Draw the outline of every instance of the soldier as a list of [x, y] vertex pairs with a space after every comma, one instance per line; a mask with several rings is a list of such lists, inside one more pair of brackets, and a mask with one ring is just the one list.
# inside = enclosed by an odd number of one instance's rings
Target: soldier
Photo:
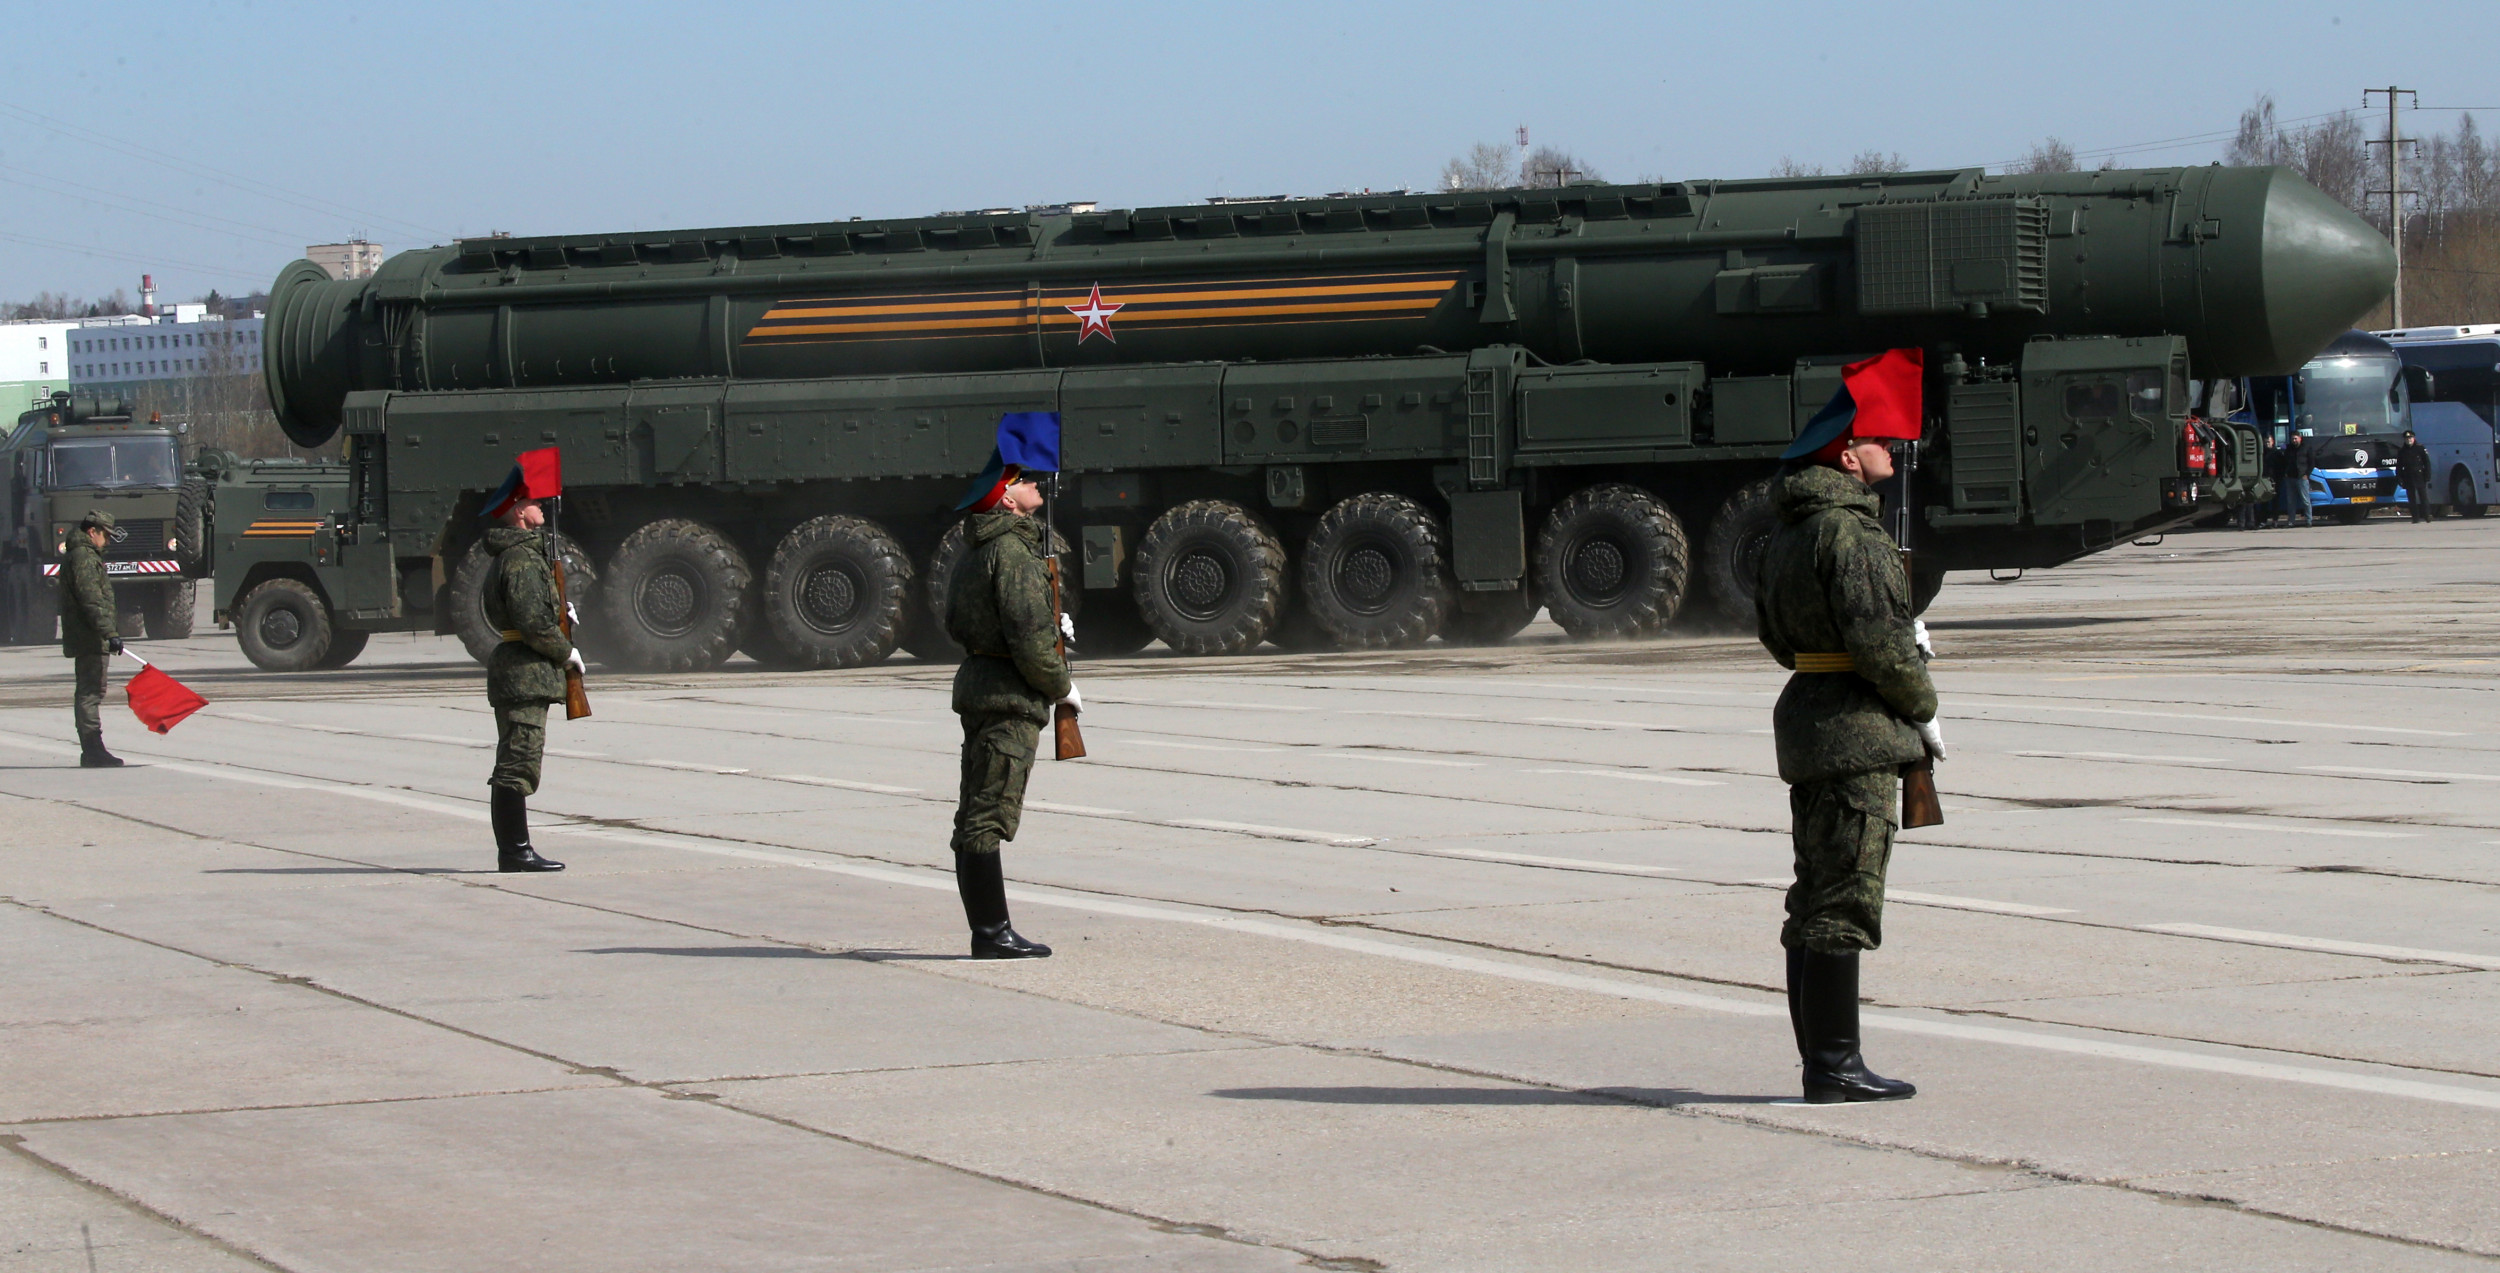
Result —
[[[1787, 895], [1783, 930], [1790, 1009], [1809, 1104], [1904, 1099], [1915, 1094], [1913, 1085], [1873, 1074], [1861, 1058], [1858, 1027], [1858, 952], [1878, 948], [1886, 870], [1896, 825], [1901, 767], [1925, 756], [1944, 757], [1935, 691], [1924, 665], [1925, 627], [1911, 616], [1906, 571], [1880, 520], [1881, 502], [1871, 486], [1894, 473], [1889, 438], [1918, 436], [1917, 379], [1908, 381], [1907, 411], [1866, 411], [1871, 394], [1853, 380], [1787, 451], [1772, 497], [1781, 525], [1764, 551], [1757, 595], [1760, 640], [1792, 675], [1774, 709], [1774, 730], [1780, 776], [1790, 785], [1795, 879]], [[1841, 411], [1853, 389], [1860, 408]], [[1903, 359], [1915, 378], [1918, 361]]]
[[2431, 463], [2426, 449], [2411, 430], [2406, 430], [2396, 458], [2396, 467], [2400, 483], [2408, 494], [2408, 511], [2413, 522], [2425, 522], [2430, 519], [2433, 499], [2431, 489]]
[[1011, 928], [1000, 860], [1000, 844], [1012, 839], [1019, 825], [1023, 798], [1043, 726], [1058, 702], [1082, 708], [1058, 642], [1062, 635], [1042, 554], [1047, 528], [1033, 516], [1043, 499], [1031, 475], [1012, 465], [999, 465], [983, 474], [966, 500], [970, 549], [954, 573], [947, 594], [946, 629], [967, 653], [953, 681], [953, 709], [962, 719], [961, 787], [951, 843], [961, 898], [971, 930], [971, 955], [977, 959], [1043, 958], [1052, 949], [1022, 937]]
[[[546, 513], [518, 465], [502, 490], [489, 500], [484, 516], [494, 523], [484, 540], [496, 559], [482, 596], [484, 616], [504, 637], [488, 659], [488, 695], [496, 720], [498, 741], [490, 784], [490, 809], [500, 872], [562, 871], [565, 864], [538, 856], [529, 840], [526, 800], [536, 790], [541, 773], [548, 705], [565, 701], [566, 670], [581, 671], [584, 663], [564, 631], [571, 607], [560, 602], [548, 555]], [[552, 498], [553, 489], [536, 492]]]
[[75, 661], [74, 724], [81, 747], [81, 767], [117, 767], [126, 763], [105, 749], [101, 736], [101, 710], [105, 688], [107, 659], [124, 648], [116, 630], [114, 593], [101, 556], [102, 548], [116, 524], [110, 512], [90, 510], [66, 540], [59, 585], [62, 652]]

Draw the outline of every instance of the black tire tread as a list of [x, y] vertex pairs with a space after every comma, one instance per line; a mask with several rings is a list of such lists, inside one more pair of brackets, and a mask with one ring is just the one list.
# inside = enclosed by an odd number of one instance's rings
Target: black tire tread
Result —
[[[769, 635], [769, 641], [749, 641], [806, 668], [848, 668], [874, 665], [892, 655], [914, 617], [909, 613], [916, 573], [900, 544], [882, 527], [866, 519], [838, 514], [816, 517], [791, 530], [776, 547], [765, 573], [763, 619], [756, 629]], [[849, 546], [854, 560], [872, 576], [881, 576], [888, 586], [878, 614], [863, 617], [850, 632], [829, 636], [809, 626], [795, 608], [794, 590], [803, 580], [801, 572], [817, 551], [825, 545]]]
[[[298, 579], [281, 577], [265, 580], [246, 594], [236, 609], [235, 627], [239, 644], [249, 660], [265, 670], [288, 673], [315, 670], [327, 656], [336, 631], [325, 603], [314, 588]], [[261, 618], [267, 607], [290, 602], [306, 610], [309, 636], [297, 646], [281, 651], [262, 645], [255, 639]]]
[[[1302, 595], [1309, 612], [1341, 649], [1410, 648], [1423, 644], [1441, 631], [1455, 605], [1455, 583], [1451, 576], [1446, 537], [1438, 519], [1414, 500], [1390, 492], [1370, 492], [1343, 499], [1323, 513], [1300, 554]], [[1415, 577], [1402, 603], [1379, 615], [1360, 615], [1337, 606], [1330, 583], [1331, 540], [1369, 529], [1398, 541], [1411, 560]]]
[[1774, 530], [1778, 521], [1772, 505], [1773, 478], [1767, 477], [1745, 484], [1729, 494], [1714, 515], [1703, 540], [1701, 579], [1719, 619], [1751, 630], [1757, 619], [1755, 604], [1759, 581], [1743, 569], [1742, 548], [1745, 536], [1766, 520]]
[[[607, 573], [610, 586], [600, 589], [600, 597], [607, 603], [602, 614], [600, 647], [629, 671], [686, 672], [712, 669], [728, 659], [747, 636], [755, 594], [755, 572], [735, 543], [719, 530], [691, 519], [663, 518], [645, 524], [626, 537], [611, 558]], [[716, 612], [698, 619], [695, 631], [678, 638], [662, 638], [638, 631], [639, 620], [632, 614], [634, 565], [639, 555], [671, 550], [705, 565], [720, 583]]]
[[[1664, 502], [1640, 487], [1617, 482], [1586, 487], [1562, 500], [1549, 515], [1536, 543], [1534, 573], [1549, 614], [1574, 638], [1582, 640], [1621, 639], [1653, 635], [1673, 620], [1687, 591], [1690, 574], [1690, 549], [1681, 522]], [[1657, 567], [1646, 596], [1627, 594], [1625, 602], [1602, 611], [1587, 610], [1573, 600], [1559, 577], [1562, 528], [1596, 509], [1614, 509], [1631, 525], [1646, 532]]]
[[[1158, 637], [1178, 653], [1193, 655], [1236, 654], [1252, 649], [1268, 636], [1282, 611], [1286, 584], [1286, 553], [1267, 525], [1241, 505], [1225, 500], [1203, 499], [1183, 503], [1165, 511], [1143, 535], [1134, 565], [1134, 592], [1139, 612]], [[1181, 543], [1202, 533], [1231, 539], [1245, 552], [1246, 564], [1263, 582], [1259, 594], [1226, 618], [1205, 622], [1193, 620], [1172, 606], [1156, 584], [1163, 560]]]

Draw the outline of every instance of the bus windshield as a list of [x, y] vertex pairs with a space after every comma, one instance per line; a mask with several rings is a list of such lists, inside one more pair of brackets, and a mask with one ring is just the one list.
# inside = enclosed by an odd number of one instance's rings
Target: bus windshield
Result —
[[180, 467], [176, 440], [167, 436], [118, 439], [105, 438], [62, 440], [51, 446], [52, 489], [142, 487], [174, 488], [180, 485]]
[[2336, 356], [2313, 361], [2302, 368], [2298, 377], [2298, 432], [2317, 437], [2388, 434], [2400, 430], [2404, 401], [2399, 361], [2389, 356]]

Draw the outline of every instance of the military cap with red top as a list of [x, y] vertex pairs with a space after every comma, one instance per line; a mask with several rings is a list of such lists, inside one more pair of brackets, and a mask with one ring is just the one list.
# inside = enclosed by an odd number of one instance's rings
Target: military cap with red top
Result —
[[1849, 442], [1861, 440], [1916, 440], [1922, 433], [1923, 350], [1916, 348], [1899, 348], [1843, 367], [1842, 387], [1809, 422], [1780, 458], [1826, 464], [1836, 463]]
[[544, 500], [559, 497], [562, 492], [560, 449], [551, 447], [520, 453], [510, 472], [499, 487], [488, 496], [480, 512], [480, 520], [492, 520], [501, 517], [515, 505], [526, 500]]

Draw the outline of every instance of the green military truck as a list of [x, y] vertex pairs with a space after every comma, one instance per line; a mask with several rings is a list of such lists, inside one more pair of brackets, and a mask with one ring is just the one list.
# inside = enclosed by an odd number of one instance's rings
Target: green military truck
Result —
[[7, 477], [0, 507], [0, 641], [31, 645], [55, 639], [58, 616], [56, 582], [66, 536], [89, 509], [112, 513], [118, 524], [102, 553], [119, 608], [117, 627], [126, 638], [181, 638], [192, 633], [196, 579], [206, 572], [205, 482], [183, 471], [181, 425], [135, 419], [125, 399], [57, 392], [20, 415], [0, 448], [0, 467]]
[[473, 597], [483, 564], [475, 509], [522, 449], [561, 447], [568, 492], [562, 519], [594, 657], [645, 670], [708, 668], [741, 649], [767, 662], [825, 668], [945, 649], [930, 609], [962, 544], [950, 510], [1006, 411], [1058, 411], [1065, 471], [1055, 524], [1067, 543], [1081, 650], [1119, 654], [1158, 638], [1184, 654], [1238, 653], [1264, 641], [1356, 647], [1502, 639], [1544, 608], [1574, 637], [1655, 632], [1697, 596], [1728, 616], [1750, 616], [1753, 559], [1772, 524], [1764, 487], [1781, 448], [1832, 393], [1845, 363], [1894, 346], [1926, 351], [1928, 427], [1914, 481], [1891, 500], [1915, 547], [1921, 603], [1949, 569], [2049, 567], [2254, 496], [2261, 482], [2254, 434], [2190, 420], [2189, 380], [2292, 370], [2388, 292], [2393, 258], [2383, 237], [2285, 169], [2214, 167], [2021, 176], [1965, 171], [1333, 198], [1052, 215], [989, 214], [650, 233], [478, 239], [398, 254], [371, 277], [335, 281], [309, 262], [289, 266], [271, 287], [266, 383], [283, 426], [307, 446], [344, 432], [345, 490], [329, 519], [327, 603], [342, 625], [429, 625], [490, 649]]

